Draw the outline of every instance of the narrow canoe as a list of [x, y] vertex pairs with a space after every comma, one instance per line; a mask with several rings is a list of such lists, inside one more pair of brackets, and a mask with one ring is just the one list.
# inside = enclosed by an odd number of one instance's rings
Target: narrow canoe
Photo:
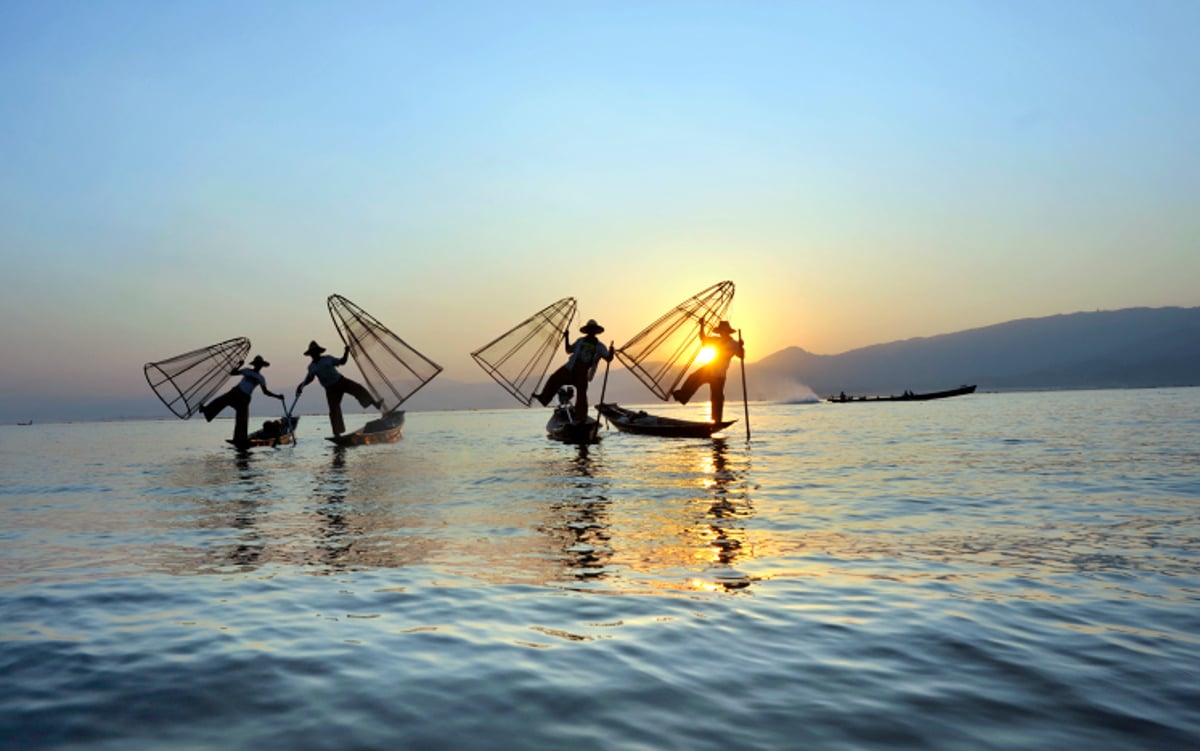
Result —
[[594, 444], [600, 442], [599, 421], [589, 415], [583, 422], [574, 420], [570, 412], [571, 406], [557, 406], [546, 426], [547, 436], [552, 439], [571, 444]]
[[405, 418], [405, 413], [402, 409], [387, 414], [375, 420], [369, 422], [357, 431], [336, 436], [326, 437], [327, 440], [339, 446], [352, 446], [391, 443], [398, 441], [402, 434], [402, 430]]
[[732, 425], [735, 421], [710, 422], [706, 421], [695, 421], [652, 415], [642, 411], [636, 411], [624, 408], [614, 403], [598, 404], [598, 410], [619, 430], [630, 433], [663, 437], [689, 437], [706, 438]]

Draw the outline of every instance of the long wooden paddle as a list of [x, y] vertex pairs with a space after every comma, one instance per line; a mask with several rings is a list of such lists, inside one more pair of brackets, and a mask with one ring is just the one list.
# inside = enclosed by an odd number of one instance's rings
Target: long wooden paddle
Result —
[[739, 344], [742, 344], [742, 355], [740, 359], [741, 373], [743, 392], [744, 413], [746, 432], [746, 439], [748, 443], [751, 438], [748, 404], [748, 398], [746, 382], [745, 365], [744, 359], [745, 355], [744, 341], [742, 339], [741, 331], [739, 328], [738, 333]]

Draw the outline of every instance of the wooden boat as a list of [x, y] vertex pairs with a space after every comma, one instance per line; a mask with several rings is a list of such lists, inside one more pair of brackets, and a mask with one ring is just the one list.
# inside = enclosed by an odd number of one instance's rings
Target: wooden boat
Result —
[[867, 397], [863, 396], [856, 397], [843, 394], [829, 397], [827, 401], [833, 403], [891, 402], [912, 401], [925, 401], [952, 397], [974, 393], [977, 385], [964, 385], [957, 388], [934, 392], [919, 393], [907, 392], [901, 395]]
[[249, 434], [247, 442], [239, 446], [238, 442], [232, 439], [227, 439], [226, 442], [238, 448], [271, 447], [290, 444], [294, 442], [294, 430], [299, 421], [299, 416], [285, 417], [275, 420], [266, 421], [260, 429]]
[[624, 408], [614, 403], [603, 403], [597, 406], [600, 413], [621, 431], [635, 434], [665, 437], [706, 438], [732, 425], [735, 421], [710, 422], [706, 421], [695, 421], [652, 415], [642, 411], [636, 411]]
[[357, 431], [336, 436], [326, 437], [327, 440], [339, 446], [351, 446], [380, 444], [397, 442], [401, 436], [406, 413], [400, 409], [386, 414], [377, 419], [370, 421]]
[[548, 438], [571, 444], [594, 444], [600, 441], [599, 429], [600, 425], [598, 420], [589, 416], [582, 422], [574, 419], [572, 413], [573, 406], [569, 404], [563, 404], [555, 407], [546, 427]]

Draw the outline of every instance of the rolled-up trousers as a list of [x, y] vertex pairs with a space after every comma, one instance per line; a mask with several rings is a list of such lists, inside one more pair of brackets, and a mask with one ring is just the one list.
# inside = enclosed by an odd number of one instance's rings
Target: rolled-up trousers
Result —
[[203, 406], [201, 411], [207, 421], [211, 421], [217, 414], [227, 407], [233, 407], [235, 411], [235, 425], [233, 439], [238, 445], [247, 442], [248, 432], [249, 406], [252, 398], [240, 388], [236, 386], [223, 395]]
[[341, 408], [341, 400], [344, 394], [349, 394], [355, 397], [362, 407], [372, 406], [376, 399], [360, 384], [342, 375], [333, 385], [325, 387], [331, 428], [335, 435], [341, 435], [345, 430], [344, 420]]

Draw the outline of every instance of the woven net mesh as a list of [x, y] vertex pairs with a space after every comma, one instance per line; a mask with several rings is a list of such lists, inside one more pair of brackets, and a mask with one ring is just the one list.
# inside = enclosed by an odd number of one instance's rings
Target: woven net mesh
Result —
[[147, 382], [158, 397], [174, 414], [182, 419], [187, 419], [198, 410], [201, 404], [209, 400], [223, 387], [234, 368], [244, 361], [252, 346], [248, 338], [239, 337], [181, 354], [174, 357], [144, 364], [144, 372]]
[[383, 412], [391, 412], [442, 371], [442, 367], [419, 352], [365, 311], [346, 298], [335, 294], [327, 299], [328, 309], [340, 336], [361, 373], [367, 389], [378, 399], [383, 399]]
[[575, 314], [577, 301], [572, 297], [566, 297], [548, 306], [489, 343], [471, 353], [476, 362], [496, 381], [525, 406], [529, 406], [563, 340], [563, 333], [569, 326]]
[[683, 379], [702, 346], [699, 337], [701, 320], [710, 328], [719, 320], [724, 319], [734, 296], [735, 287], [733, 281], [723, 281], [708, 288], [672, 308], [632, 338], [617, 351], [618, 358], [660, 399], [669, 400], [672, 391]]

